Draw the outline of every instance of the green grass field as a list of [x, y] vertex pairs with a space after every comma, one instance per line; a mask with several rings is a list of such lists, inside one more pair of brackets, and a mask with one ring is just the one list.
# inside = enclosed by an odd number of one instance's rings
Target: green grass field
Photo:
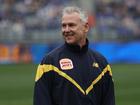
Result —
[[[29, 64], [20, 64], [18, 65], [0, 65], [0, 105], [32, 105], [33, 89], [34, 85], [34, 81], [37, 65]], [[113, 78], [114, 78], [115, 85], [116, 101], [116, 105], [140, 105], [140, 65], [136, 64], [124, 65], [120, 65], [116, 64], [118, 65], [112, 65]]]

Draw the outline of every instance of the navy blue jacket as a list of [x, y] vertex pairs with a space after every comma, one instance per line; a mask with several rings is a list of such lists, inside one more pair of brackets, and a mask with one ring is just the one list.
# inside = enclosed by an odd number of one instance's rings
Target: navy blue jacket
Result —
[[65, 43], [65, 44], [49, 53], [49, 54], [45, 56], [41, 63], [38, 67], [35, 81], [34, 96], [34, 105], [115, 105], [114, 86], [112, 79], [112, 74], [110, 66], [104, 57], [100, 54], [88, 48], [88, 41], [87, 44], [82, 48], [76, 45], [69, 45]]

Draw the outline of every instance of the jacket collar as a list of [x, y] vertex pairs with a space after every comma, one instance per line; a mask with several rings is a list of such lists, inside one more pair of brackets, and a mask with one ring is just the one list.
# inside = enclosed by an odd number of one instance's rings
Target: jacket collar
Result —
[[71, 45], [65, 42], [66, 47], [71, 51], [77, 53], [82, 53], [80, 54], [85, 53], [86, 53], [88, 49], [89, 42], [87, 38], [86, 40], [86, 43], [82, 48], [78, 45]]

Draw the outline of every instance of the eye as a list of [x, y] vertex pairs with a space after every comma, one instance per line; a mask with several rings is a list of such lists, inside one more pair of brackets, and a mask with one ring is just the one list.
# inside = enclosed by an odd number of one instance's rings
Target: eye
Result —
[[62, 24], [62, 27], [65, 28], [66, 26], [66, 24]]
[[73, 23], [71, 23], [70, 22], [69, 27], [73, 27], [77, 25]]

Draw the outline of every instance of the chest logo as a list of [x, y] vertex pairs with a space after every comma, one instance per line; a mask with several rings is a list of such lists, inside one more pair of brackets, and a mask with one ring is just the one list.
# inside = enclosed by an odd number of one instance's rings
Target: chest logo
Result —
[[71, 59], [65, 58], [63, 59], [62, 59], [59, 61], [61, 69], [64, 70], [68, 70], [73, 69], [73, 64]]
[[98, 63], [94, 62], [93, 62], [92, 66], [98, 68], [99, 67]]

